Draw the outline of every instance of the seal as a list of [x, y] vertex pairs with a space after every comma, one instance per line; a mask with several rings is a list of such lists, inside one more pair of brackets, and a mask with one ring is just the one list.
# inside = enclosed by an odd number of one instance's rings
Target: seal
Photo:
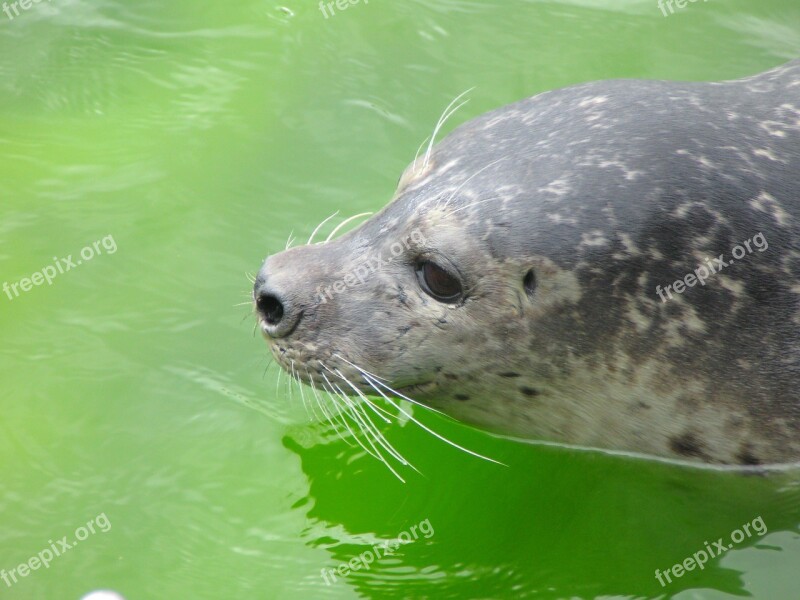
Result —
[[715, 83], [621, 80], [592, 82], [544, 93], [487, 113], [463, 124], [409, 165], [390, 204], [353, 230], [326, 243], [309, 243], [268, 257], [255, 280], [254, 299], [260, 325], [277, 362], [297, 380], [339, 396], [351, 411], [350, 396], [410, 399], [487, 430], [518, 438], [715, 465], [770, 465], [800, 462], [800, 60], [749, 78]]

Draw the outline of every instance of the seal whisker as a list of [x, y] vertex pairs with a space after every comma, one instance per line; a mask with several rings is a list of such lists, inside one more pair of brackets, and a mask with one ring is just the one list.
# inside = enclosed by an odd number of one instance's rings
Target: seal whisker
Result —
[[[375, 432], [379, 435], [383, 445], [400, 463], [411, 468], [418, 473], [423, 474], [419, 470], [398, 451], [394, 447], [376, 427]], [[377, 413], [376, 409], [380, 408], [365, 396], [364, 395], [363, 401]]]
[[[377, 458], [386, 465], [393, 474], [405, 483], [405, 480], [394, 470], [380, 451], [371, 440], [369, 433], [381, 446], [382, 444], [379, 438], [380, 432], [375, 433], [375, 424], [364, 414], [366, 421], [360, 417], [355, 403], [351, 401], [338, 385], [331, 382], [324, 373], [321, 373], [330, 386], [336, 390], [336, 394], [340, 397], [342, 401], [349, 410], [348, 415], [358, 424], [360, 429], [364, 434], [367, 441], [375, 452], [373, 456]], [[327, 366], [321, 361], [319, 361], [324, 368], [329, 370]], [[405, 459], [401, 459], [406, 462]]]
[[[370, 432], [378, 443], [385, 448], [388, 453], [404, 467], [409, 467], [421, 475], [421, 472], [397, 450], [374, 425]], [[369, 420], [369, 416], [366, 412], [362, 412], [365, 419]]]
[[342, 423], [361, 448], [368, 454], [381, 461], [380, 457], [376, 456], [372, 451], [365, 446], [349, 425], [345, 416], [347, 414], [342, 412], [337, 400], [335, 398], [335, 392], [331, 389], [322, 384], [322, 387], [328, 397], [339, 413], [342, 418]]
[[489, 201], [496, 200], [500, 198], [499, 196], [491, 196], [493, 197], [486, 198], [464, 206], [456, 208], [446, 215], [444, 216], [448, 217], [460, 211]]
[[262, 375], [262, 379], [264, 379], [269, 369], [272, 365], [273, 364], [272, 357], [268, 356], [267, 364], [266, 365], [264, 371]]
[[338, 231], [348, 223], [356, 219], [367, 216], [370, 216], [374, 213], [370, 212], [365, 212], [350, 217], [341, 222], [333, 231], [329, 234], [324, 243], [328, 243], [335, 235]]
[[[297, 375], [294, 366], [294, 362], [292, 359], [291, 363], [292, 383], [297, 382], [301, 397], [302, 402], [305, 408], [307, 404], [302, 384], [297, 379]], [[313, 403], [308, 402], [314, 415], [314, 419], [321, 420], [318, 415], [314, 409]], [[290, 388], [291, 390], [291, 383]]]
[[307, 245], [311, 245], [315, 236], [324, 225], [338, 214], [339, 209], [332, 214], [321, 222], [317, 226], [313, 231], [307, 242]]
[[283, 369], [279, 369], [278, 371], [278, 375], [276, 383], [276, 400], [279, 396], [279, 391], [280, 381], [283, 373]]
[[391, 418], [396, 418], [396, 416], [384, 409], [369, 400], [367, 396], [346, 379], [345, 380], [357, 393], [363, 401], [367, 403], [370, 408], [375, 412], [378, 417], [388, 424], [392, 424]]
[[386, 382], [386, 379], [368, 371], [356, 365], [348, 360], [337, 353], [334, 353], [333, 356], [345, 362], [351, 366], [356, 369], [361, 373], [365, 373], [369, 375], [374, 379], [378, 381]]
[[[284, 369], [280, 368], [278, 370], [278, 376], [276, 382], [276, 399], [281, 397], [280, 390], [280, 385], [282, 376], [284, 372]], [[286, 395], [286, 384], [284, 381], [284, 398]], [[310, 414], [308, 414], [308, 410], [306, 407], [306, 411], [309, 417], [309, 421], [312, 421]], [[291, 405], [292, 400], [290, 396], [289, 401]], [[287, 373], [287, 378], [289, 377]]]
[[[354, 403], [354, 405], [362, 410], [363, 415], [372, 426], [373, 435], [377, 435], [379, 441], [402, 465], [410, 466], [419, 472], [415, 467], [396, 450], [375, 425], [361, 406]], [[379, 410], [387, 414], [393, 418], [394, 416], [376, 405], [360, 390], [336, 368], [336, 374], [353, 389], [368, 407], [379, 417], [384, 420], [387, 424], [391, 424], [391, 420], [380, 413]]]
[[[294, 398], [293, 398], [291, 382], [294, 376], [287, 376], [284, 386], [284, 389], [289, 398], [289, 403], [292, 404], [294, 403]], [[311, 420], [311, 417], [309, 413], [309, 420]]]
[[[347, 397], [338, 386], [330, 382], [330, 381], [324, 373], [322, 375], [331, 388], [336, 396], [338, 396], [349, 410], [345, 414], [349, 416], [356, 423], [371, 447], [372, 451], [369, 450], [352, 431], [348, 425], [348, 428], [356, 439], [369, 454], [386, 465], [392, 473], [402, 481], [406, 481], [393, 469], [381, 452], [377, 449], [375, 445], [367, 434], [365, 430], [368, 430], [368, 426], [359, 418], [357, 413], [353, 409], [351, 404]], [[331, 398], [335, 403], [336, 401], [332, 396]]]
[[415, 155], [412, 165], [416, 165], [420, 153], [422, 149], [428, 141], [430, 139], [430, 135], [423, 140], [423, 141], [418, 148], [418, 149]]
[[429, 207], [427, 205], [438, 206], [442, 198], [446, 195], [446, 191], [440, 192], [434, 195], [429, 198], [426, 198], [420, 201], [419, 206], [420, 211], [424, 208]]
[[365, 423], [365, 431], [371, 434], [376, 441], [382, 446], [404, 466], [410, 465], [410, 463], [396, 451], [386, 439], [361, 405], [348, 398], [348, 402], [354, 412], [360, 415], [359, 419]]
[[464, 91], [451, 101], [440, 117], [435, 127], [423, 161], [423, 168], [427, 167], [435, 140], [438, 133], [441, 128], [449, 118], [453, 114], [470, 100], [466, 100], [454, 108], [453, 107], [461, 98], [476, 88], [472, 87]]
[[[346, 397], [341, 391], [342, 390], [336, 391], [337, 387], [330, 381], [324, 373], [320, 373], [328, 385], [324, 388], [329, 391], [328, 395], [333, 404], [336, 406], [343, 418], [346, 425], [346, 419], [343, 417], [349, 417], [359, 427], [359, 431], [363, 433], [363, 429], [357, 420], [353, 418], [349, 411], [349, 405], [347, 404]], [[353, 436], [358, 440], [358, 436], [347, 426]], [[342, 403], [347, 410], [342, 411]]]
[[506, 159], [506, 157], [502, 157], [498, 159], [489, 163], [476, 172], [459, 185], [456, 189], [448, 198], [442, 206], [442, 208], [447, 208], [452, 200], [463, 187], [470, 181], [475, 177], [484, 171], [498, 163]]
[[[317, 388], [313, 381], [306, 368], [306, 374], [308, 377], [309, 384], [311, 385], [311, 390], [316, 398], [318, 403], [320, 403], [320, 409], [325, 403], [317, 392]], [[331, 402], [332, 406], [331, 413], [334, 417], [341, 417], [342, 412], [339, 407], [335, 402]], [[330, 398], [330, 394], [324, 386], [324, 384], [321, 384], [326, 393], [328, 393], [328, 398], [332, 400], [332, 398]]]
[[249, 281], [253, 284], [255, 284], [256, 280], [256, 276], [251, 273], [247, 272], [245, 272], [245, 275]]
[[[310, 387], [320, 409], [326, 417], [329, 423], [330, 422], [338, 436], [349, 446], [354, 447], [354, 444], [347, 440], [341, 432], [338, 424], [338, 420], [335, 419], [336, 415], [339, 411], [334, 412], [332, 409], [330, 414], [324, 406], [324, 403], [318, 393], [313, 381], [309, 376]], [[308, 377], [308, 371], [306, 368], [306, 373]]]
[[[413, 422], [432, 435], [452, 446], [474, 456], [500, 465], [507, 466], [504, 463], [470, 450], [450, 440], [423, 424], [407, 411], [405, 410], [398, 404], [392, 400], [384, 393], [380, 389], [375, 388], [381, 396]], [[362, 376], [368, 378], [367, 374]]]
[[[342, 440], [349, 444], [342, 436], [337, 425], [334, 421], [329, 413], [325, 409], [320, 400], [318, 396], [316, 396], [316, 402], [317, 406], [323, 415], [326, 421], [330, 424], [331, 427]], [[310, 403], [313, 410], [313, 402]]]
[[[357, 395], [363, 399], [366, 399], [366, 396], [349, 380], [343, 375], [339, 369], [334, 370], [336, 371], [331, 371], [327, 366], [323, 365], [328, 371], [336, 375], [351, 387], [355, 391]], [[391, 420], [385, 416], [375, 411], [378, 416], [387, 423], [391, 423]], [[391, 417], [395, 416], [386, 411], [382, 411]]]
[[293, 388], [296, 384], [300, 391], [302, 403], [309, 417], [309, 422], [317, 421], [321, 421], [319, 415], [314, 408], [313, 404], [309, 402], [307, 404], [302, 387], [296, 376], [296, 372], [294, 369], [294, 361], [291, 361], [292, 376], [287, 378], [288, 380], [290, 403], [294, 402]]
[[[335, 384], [333, 384], [341, 398], [349, 408], [351, 415], [361, 424], [361, 429], [370, 445], [378, 455], [379, 458], [394, 475], [404, 483], [406, 482], [389, 463], [370, 438], [374, 438], [379, 445], [384, 447], [389, 454], [395, 456], [402, 464], [407, 465], [407, 461], [401, 457], [394, 451], [381, 441], [382, 436], [376, 428], [375, 424], [369, 419], [368, 415], [364, 412], [359, 413], [359, 406], [347, 397], [347, 395]], [[359, 415], [363, 413], [364, 419]]]
[[[345, 415], [342, 414], [342, 412], [341, 408], [336, 401], [337, 400], [333, 397], [331, 397], [330, 393], [328, 393], [328, 397], [332, 399], [331, 400], [336, 408], [337, 412], [344, 423], [344, 419]], [[320, 364], [327, 369], [328, 367], [320, 361]], [[354, 437], [356, 437], [355, 435], [351, 430], [351, 435], [352, 433]], [[329, 369], [328, 369], [329, 371], [331, 370]], [[351, 444], [350, 444], [351, 446], [353, 445]], [[327, 377], [326, 380], [327, 382]], [[313, 385], [312, 388], [313, 390]], [[349, 426], [348, 429], [349, 431]]]
[[424, 170], [428, 166], [436, 136], [441, 127], [443, 127], [445, 123], [455, 112], [468, 103], [469, 100], [465, 100], [450, 110], [450, 111], [443, 114], [436, 126], [433, 133], [426, 152], [422, 167]]
[[[294, 405], [294, 399], [291, 393], [291, 386], [290, 381], [291, 377], [287, 376], [284, 382], [283, 388], [284, 398], [288, 398], [289, 405]], [[308, 416], [308, 421], [313, 422], [313, 418], [309, 412], [307, 407], [304, 407]]]
[[292, 244], [295, 241], [294, 234], [293, 230], [290, 234], [285, 247], [285, 250], [288, 250], [290, 248]]
[[[388, 391], [404, 399], [413, 404], [430, 411], [446, 416], [443, 412], [411, 398], [394, 389], [383, 382], [382, 378], [378, 377], [366, 370], [354, 364], [335, 353], [335, 356], [349, 364], [360, 372], [363, 376], [367, 376]], [[370, 386], [374, 388], [374, 384]]]
[[336, 394], [342, 401], [348, 410], [348, 414], [359, 424], [360, 431], [366, 435], [370, 430], [370, 424], [373, 428], [375, 424], [371, 421], [367, 422], [360, 418], [357, 408], [357, 406], [337, 384], [331, 382], [331, 385], [336, 389]]
[[352, 447], [356, 447], [348, 440], [347, 440], [341, 432], [337, 421], [334, 420], [333, 416], [333, 412], [328, 412], [324, 407], [323, 403], [317, 395], [316, 401], [319, 408], [323, 413], [335, 432], [339, 438], [349, 446]]

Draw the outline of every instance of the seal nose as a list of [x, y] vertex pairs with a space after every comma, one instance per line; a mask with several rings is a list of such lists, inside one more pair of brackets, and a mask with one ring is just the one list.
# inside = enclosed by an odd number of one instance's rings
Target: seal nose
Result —
[[302, 311], [293, 310], [293, 305], [286, 295], [281, 293], [265, 274], [259, 274], [254, 286], [254, 297], [257, 312], [262, 319], [264, 332], [270, 337], [275, 338], [285, 337], [293, 331], [302, 315]]

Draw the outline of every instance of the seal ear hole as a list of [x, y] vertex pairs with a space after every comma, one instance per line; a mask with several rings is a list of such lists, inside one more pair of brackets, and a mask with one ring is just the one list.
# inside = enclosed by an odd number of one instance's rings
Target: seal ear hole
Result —
[[526, 292], [529, 297], [533, 297], [537, 284], [536, 277], [533, 269], [530, 269], [525, 275], [523, 279], [523, 285]]

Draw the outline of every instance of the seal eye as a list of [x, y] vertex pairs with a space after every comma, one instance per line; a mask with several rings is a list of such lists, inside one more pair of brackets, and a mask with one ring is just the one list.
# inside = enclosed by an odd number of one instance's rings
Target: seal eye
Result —
[[417, 275], [421, 286], [424, 291], [440, 302], [449, 303], [455, 303], [460, 299], [463, 293], [461, 284], [457, 278], [450, 274], [447, 270], [432, 262], [425, 261], [418, 264], [417, 269]]

